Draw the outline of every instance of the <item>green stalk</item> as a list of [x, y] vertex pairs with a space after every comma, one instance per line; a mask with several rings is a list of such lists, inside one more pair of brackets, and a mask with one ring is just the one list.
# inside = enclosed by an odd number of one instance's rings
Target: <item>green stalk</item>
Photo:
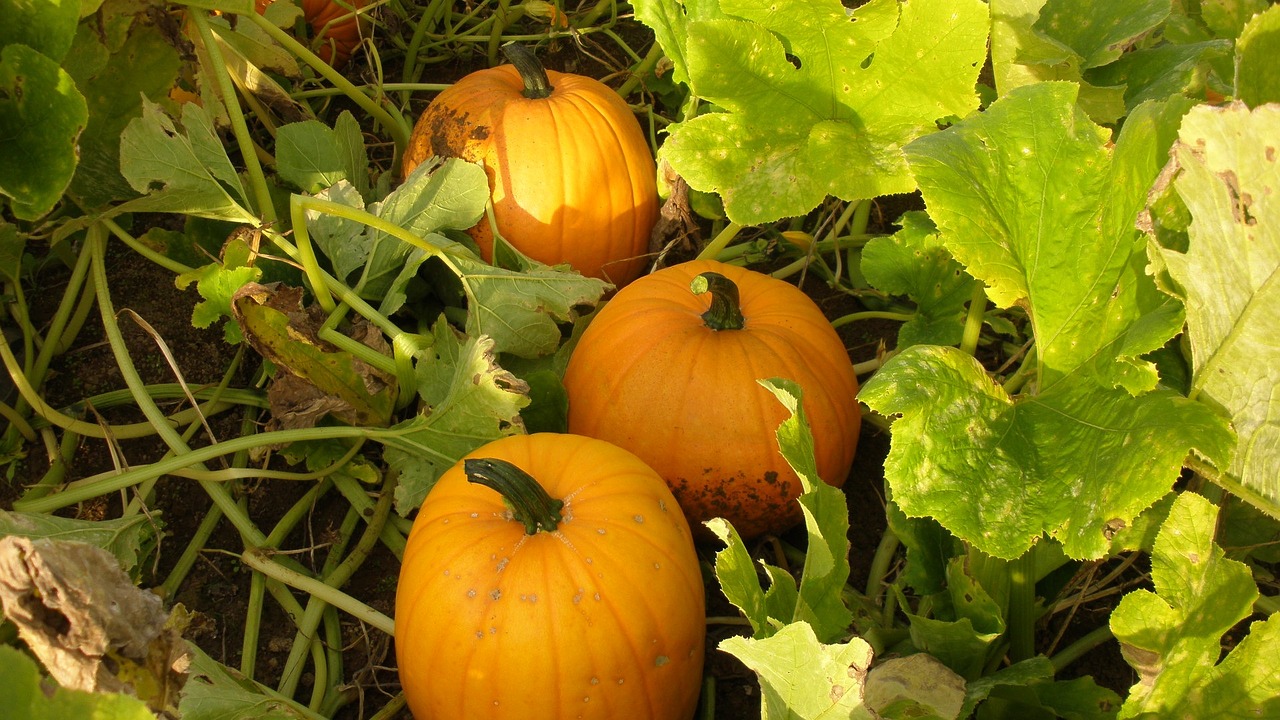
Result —
[[1104, 643], [1114, 639], [1114, 636], [1109, 625], [1103, 624], [1075, 641], [1067, 647], [1054, 654], [1050, 659], [1055, 675], [1057, 674], [1092, 650]]
[[342, 630], [336, 608], [327, 605], [323, 616], [324, 637], [323, 645], [326, 655], [326, 665], [329, 670], [329, 681], [322, 685], [317, 682], [315, 686], [324, 689], [319, 700], [312, 708], [331, 718], [335, 711], [342, 706], [342, 685], [344, 677], [342, 649], [343, 645]]
[[260, 573], [252, 573], [246, 607], [246, 618], [244, 632], [242, 638], [241, 671], [244, 676], [250, 679], [254, 678], [260, 633], [262, 613], [264, 608], [266, 581], [266, 576]]
[[655, 42], [643, 58], [629, 74], [627, 79], [617, 90], [618, 94], [625, 99], [639, 86], [643, 83], [643, 79], [652, 73], [660, 60], [664, 57], [661, 45]]
[[[196, 29], [214, 67], [206, 68], [214, 77], [231, 123], [232, 132], [241, 151], [241, 157], [253, 191], [258, 214], [267, 223], [272, 223], [277, 219], [263, 169], [254, 150], [254, 143], [241, 108], [233, 81], [229, 74], [220, 48], [216, 42], [206, 16], [203, 12], [190, 12], [186, 14]], [[261, 17], [262, 24], [272, 27], [283, 35], [287, 35]], [[256, 12], [251, 17], [259, 18]]]
[[296, 589], [320, 598], [325, 602], [390, 635], [394, 635], [394, 620], [354, 598], [331, 587], [325, 583], [288, 568], [276, 561], [267, 557], [262, 551], [250, 548], [241, 555], [242, 561], [252, 569], [262, 573], [268, 577]]
[[318, 261], [310, 240], [303, 200], [304, 196], [293, 194], [290, 198], [290, 216], [297, 249], [303, 270], [311, 286], [312, 292], [317, 302], [327, 314], [335, 313], [336, 305], [326, 282], [326, 276]]
[[872, 560], [865, 589], [865, 596], [875, 603], [884, 591], [889, 569], [893, 562], [897, 551], [900, 546], [900, 541], [891, 528], [886, 528], [878, 545]]
[[539, 483], [526, 472], [508, 461], [497, 459], [473, 459], [464, 459], [464, 471], [468, 481], [488, 487], [500, 493], [506, 502], [512, 507], [514, 519], [523, 524], [527, 535], [536, 535], [539, 531], [554, 532], [562, 519], [561, 513], [564, 503], [559, 499], [553, 499]]
[[71, 432], [64, 432], [59, 442], [59, 448], [49, 468], [37, 483], [27, 488], [23, 498], [38, 498], [43, 497], [52, 492], [54, 488], [64, 482], [66, 475], [79, 444], [81, 436]]
[[[427, 27], [439, 21], [438, 17], [447, 6], [447, 0], [432, 0], [428, 7], [421, 11], [415, 24], [413, 33], [405, 50], [402, 77], [405, 83], [414, 83], [419, 79], [421, 68], [418, 64], [418, 53], [427, 32]], [[408, 97], [402, 97], [402, 104], [407, 105]]]
[[984, 285], [979, 282], [975, 286], [969, 305], [968, 312], [960, 346], [960, 350], [971, 355], [975, 355], [983, 324], [987, 299]]
[[290, 35], [257, 13], [252, 13], [241, 18], [248, 18], [287, 50], [311, 66], [316, 72], [341, 90], [353, 102], [364, 110], [391, 135], [395, 146], [393, 167], [398, 168], [404, 151], [408, 144], [411, 129], [409, 123], [399, 112], [384, 106], [370, 98], [348, 79], [330, 66]]
[[719, 255], [739, 233], [744, 228], [736, 223], [730, 221], [724, 227], [709, 244], [700, 251], [696, 259], [700, 260], [717, 259]]
[[865, 320], [880, 319], [902, 322], [910, 321], [916, 317], [916, 313], [902, 313], [887, 311], [862, 311], [843, 316], [832, 321], [832, 326], [837, 328], [851, 323]]
[[399, 692], [382, 708], [375, 715], [370, 716], [368, 720], [391, 720], [398, 717], [407, 704], [407, 701], [403, 692]]
[[1035, 624], [1036, 618], [1035, 595], [1036, 571], [1034, 553], [1030, 550], [1017, 559], [1009, 563], [1010, 579], [1007, 618], [1007, 633], [1010, 644], [1010, 659], [1014, 663], [1035, 657]]
[[689, 289], [696, 295], [711, 293], [711, 303], [709, 309], [700, 316], [708, 328], [715, 331], [742, 329], [745, 325], [745, 319], [741, 312], [738, 287], [735, 283], [719, 273], [711, 272], [704, 272], [695, 277]]
[[[294, 696], [305, 666], [304, 656], [318, 636], [316, 632], [329, 606], [312, 597], [308, 601], [298, 627], [278, 685], [279, 692], [290, 697]], [[328, 584], [337, 588], [340, 584], [335, 585], [330, 579], [355, 530], [360, 518], [359, 513], [354, 507], [349, 507], [338, 533], [338, 539], [330, 548], [324, 565], [318, 575]], [[313, 689], [321, 683], [313, 683]]]
[[197, 562], [202, 551], [223, 517], [221, 510], [216, 505], [210, 507], [174, 567], [161, 585], [160, 589], [162, 597], [171, 601], [177, 594], [186, 577]]
[[[369, 498], [364, 489], [356, 479], [347, 473], [339, 471], [332, 474], [334, 485], [353, 507], [360, 511], [362, 517], [370, 517], [373, 513], [374, 502]], [[402, 560], [407, 542], [406, 537], [412, 525], [412, 521], [393, 514], [388, 519], [382, 530], [380, 537], [384, 545], [398, 560]]]
[[158, 252], [135, 238], [112, 219], [104, 218], [101, 222], [112, 234], [123, 242], [135, 252], [153, 263], [170, 271], [177, 276], [191, 272], [195, 269], [189, 267]]

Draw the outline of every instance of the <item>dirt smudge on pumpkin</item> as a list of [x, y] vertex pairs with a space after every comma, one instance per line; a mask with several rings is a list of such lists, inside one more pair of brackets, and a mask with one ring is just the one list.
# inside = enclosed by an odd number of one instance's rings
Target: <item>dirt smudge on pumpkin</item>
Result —
[[467, 151], [472, 144], [486, 140], [492, 132], [488, 126], [475, 124], [471, 119], [471, 114], [467, 112], [456, 112], [451, 109], [439, 109], [431, 112], [423, 118], [427, 124], [432, 152], [438, 157], [452, 157], [472, 160]]

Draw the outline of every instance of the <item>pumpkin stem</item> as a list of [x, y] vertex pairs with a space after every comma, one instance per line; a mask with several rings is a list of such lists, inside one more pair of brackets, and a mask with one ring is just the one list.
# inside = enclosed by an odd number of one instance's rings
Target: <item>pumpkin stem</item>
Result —
[[533, 52], [524, 46], [511, 41], [501, 47], [503, 54], [514, 66], [520, 75], [524, 84], [523, 96], [532, 99], [543, 99], [549, 97], [554, 90], [544, 68]]
[[721, 274], [709, 271], [700, 274], [693, 279], [690, 288], [694, 294], [711, 293], [711, 304], [709, 309], [701, 315], [707, 327], [715, 331], [743, 329], [745, 321], [740, 309], [739, 290], [734, 282]]
[[548, 532], [554, 531], [562, 519], [560, 512], [564, 504], [562, 500], [551, 498], [541, 484], [522, 469], [505, 460], [482, 458], [465, 460], [463, 469], [468, 481], [491, 488], [500, 493], [513, 510], [515, 519], [524, 524], [527, 535], [534, 535], [540, 530]]

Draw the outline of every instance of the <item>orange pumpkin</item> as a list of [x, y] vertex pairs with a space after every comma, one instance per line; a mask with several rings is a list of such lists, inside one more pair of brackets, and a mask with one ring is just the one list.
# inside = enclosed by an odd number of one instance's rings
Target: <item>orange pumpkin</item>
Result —
[[[665, 478], [692, 524], [723, 516], [745, 537], [780, 532], [800, 521], [803, 512], [795, 500], [803, 490], [797, 477], [779, 453], [775, 433], [788, 411], [757, 380], [783, 376], [800, 384], [803, 407], [814, 435], [818, 473], [825, 482], [841, 487], [851, 467], [860, 426], [856, 375], [842, 341], [815, 303], [795, 286], [751, 270], [712, 261], [692, 261], [647, 275], [622, 290], [600, 310], [575, 347], [563, 379], [569, 402], [568, 431], [610, 441], [636, 454]], [[690, 289], [695, 277], [708, 284], [707, 293]]]
[[[320, 45], [314, 50], [318, 56], [335, 68], [340, 68], [348, 61], [352, 53], [361, 41], [361, 17], [355, 11], [364, 7], [369, 0], [302, 0], [301, 4], [304, 18], [312, 30], [313, 36]], [[256, 0], [256, 11], [261, 14], [274, 0]]]
[[[650, 234], [659, 213], [655, 164], [646, 138], [630, 108], [615, 91], [590, 77], [544, 70], [530, 52], [519, 45], [504, 47], [513, 63], [471, 73], [438, 95], [417, 121], [402, 163], [404, 176], [430, 156], [455, 157], [482, 164], [488, 173], [496, 224], [503, 238], [524, 254], [546, 264], [568, 263], [582, 273], [623, 286], [643, 273]], [[494, 238], [487, 217], [469, 231], [487, 261], [492, 262]]]
[[635, 456], [600, 440], [564, 434], [513, 435], [487, 444], [444, 473], [425, 500], [415, 520], [404, 556], [396, 597], [395, 638], [399, 673], [408, 703], [416, 720], [559, 720], [563, 718], [650, 720], [690, 720], [700, 691], [705, 635], [704, 588], [688, 525], [663, 481]]

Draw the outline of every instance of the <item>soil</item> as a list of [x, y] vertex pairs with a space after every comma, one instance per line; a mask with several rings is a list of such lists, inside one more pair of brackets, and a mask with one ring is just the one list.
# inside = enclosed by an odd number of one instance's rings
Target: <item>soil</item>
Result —
[[[198, 298], [194, 289], [179, 291], [171, 274], [112, 241], [109, 257], [109, 288], [118, 311], [131, 310], [152, 325], [175, 359], [184, 380], [194, 386], [218, 382], [238, 354], [216, 328], [201, 330], [190, 325], [191, 311]], [[235, 668], [240, 665], [250, 577], [236, 557], [243, 549], [238, 533], [222, 521], [177, 595], [166, 599], [199, 613], [188, 635], [214, 658]], [[885, 529], [883, 462], [889, 450], [889, 435], [865, 423], [853, 469], [845, 486], [850, 512], [850, 561], [855, 588], [868, 575], [870, 561]], [[344, 672], [356, 699], [337, 716], [349, 720], [370, 716], [398, 691], [393, 646], [383, 634], [342, 618]], [[56, 359], [46, 386], [47, 400], [56, 408], [125, 386], [97, 318], [91, 318], [72, 349]], [[163, 530], [161, 545], [143, 584], [156, 587], [166, 578], [212, 504], [195, 482], [167, 476], [160, 482], [148, 510]], [[744, 632], [738, 625], [711, 625], [707, 638], [707, 667], [715, 682], [715, 717], [735, 720], [760, 716], [760, 693], [754, 674], [735, 659], [714, 649], [725, 637]], [[165, 453], [163, 442], [151, 439], [118, 441], [83, 440], [75, 452], [68, 481], [119, 467], [154, 462]], [[307, 519], [281, 546], [298, 551], [292, 556], [310, 568], [323, 564], [326, 544], [342, 522], [348, 503], [334, 492], [316, 502]], [[267, 601], [256, 663], [256, 679], [272, 686], [279, 679], [293, 639], [292, 626], [274, 602]], [[278, 481], [240, 483], [237, 491], [260, 528], [269, 528], [303, 495], [309, 484]], [[346, 587], [346, 591], [391, 616], [398, 563], [381, 545]], [[124, 312], [120, 316], [129, 352], [146, 382], [174, 382], [174, 371], [157, 348], [157, 342]], [[1106, 643], [1070, 668], [1071, 673], [1087, 674], [1123, 694], [1134, 680], [1115, 643]], [[854, 362], [868, 361], [893, 346], [896, 324], [876, 321], [845, 326], [840, 332]], [[43, 446], [30, 446], [12, 484], [0, 483], [0, 507], [9, 508], [23, 485], [39, 478], [49, 468]], [[39, 292], [32, 292], [34, 323], [41, 326], [52, 314], [65, 275], [51, 269], [35, 276]], [[585, 60], [571, 44], [553, 47], [548, 67], [607, 74], [619, 64]], [[861, 309], [851, 296], [828, 291], [824, 284], [808, 277], [803, 286], [831, 318]], [[1097, 603], [1078, 609], [1064, 635], [1064, 643], [1103, 623], [1111, 607]], [[90, 501], [66, 512], [85, 519], [117, 516], [124, 498], [118, 495]], [[216, 440], [240, 435], [242, 422], [260, 422], [235, 411], [210, 418], [209, 429]], [[920, 200], [911, 196], [888, 200], [873, 217], [873, 232]], [[138, 410], [123, 405], [99, 410], [103, 419], [113, 423], [143, 421]], [[708, 587], [708, 614], [717, 617], [737, 615], [716, 587]], [[251, 385], [259, 360], [247, 351], [232, 382], [242, 387]], [[460, 78], [474, 63], [437, 67], [433, 82]], [[804, 531], [797, 528], [780, 539], [803, 548]], [[779, 562], [767, 541], [752, 549]], [[136, 232], [166, 219], [137, 218]], [[717, 547], [700, 547], [701, 558], [711, 563]], [[197, 446], [211, 441], [203, 431], [190, 441]], [[301, 696], [306, 697], [311, 678], [303, 677]]]

